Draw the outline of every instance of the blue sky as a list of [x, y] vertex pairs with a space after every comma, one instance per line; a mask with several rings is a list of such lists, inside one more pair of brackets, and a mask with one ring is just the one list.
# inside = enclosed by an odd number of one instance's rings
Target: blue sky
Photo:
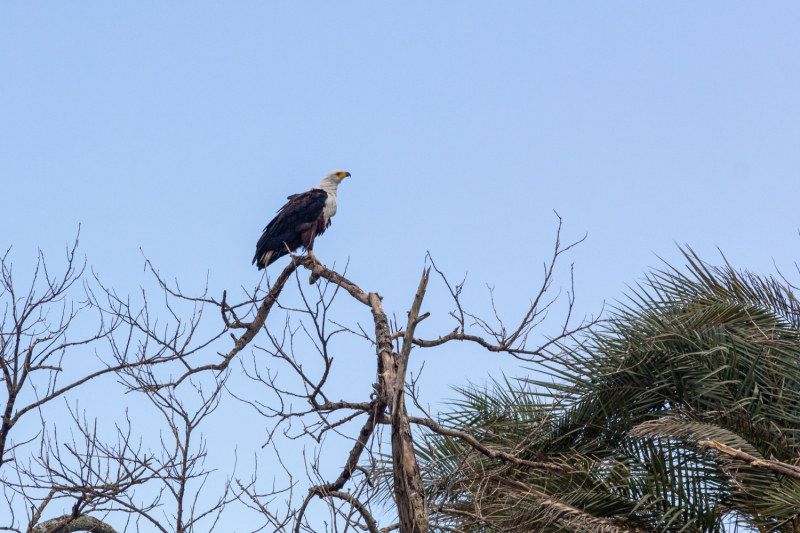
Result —
[[[213, 293], [256, 285], [260, 275], [249, 263], [260, 232], [288, 195], [308, 189], [335, 167], [353, 173], [340, 187], [340, 212], [314, 249], [325, 264], [349, 262], [348, 275], [366, 290], [382, 293], [386, 309], [405, 317], [428, 250], [454, 278], [469, 272], [469, 299], [485, 311], [486, 284], [495, 286], [501, 305], [512, 315], [523, 308], [539, 283], [540, 266], [552, 248], [557, 212], [564, 218], [564, 239], [589, 237], [573, 254], [579, 312], [591, 312], [618, 298], [661, 258], [680, 264], [676, 243], [687, 243], [714, 262], [719, 246], [733, 265], [771, 273], [774, 262], [789, 272], [800, 251], [797, 203], [800, 186], [800, 9], [796, 3], [469, 2], [113, 3], [5, 3], [0, 6], [0, 176], [3, 187], [0, 246], [9, 246], [21, 277], [39, 249], [55, 259], [81, 226], [81, 251], [109, 285], [126, 294], [147, 283], [140, 247], [165, 275], [199, 291], [207, 278]], [[426, 399], [434, 403], [452, 394], [447, 387], [500, 374], [519, 375], [528, 372], [514, 361], [448, 350], [426, 356]], [[433, 337], [450, 330], [446, 318], [425, 324], [422, 333]], [[431, 309], [447, 310], [441, 287], [432, 296]], [[368, 391], [372, 367], [357, 376]], [[344, 318], [365, 321], [364, 309]], [[349, 376], [334, 385], [347, 391]]]

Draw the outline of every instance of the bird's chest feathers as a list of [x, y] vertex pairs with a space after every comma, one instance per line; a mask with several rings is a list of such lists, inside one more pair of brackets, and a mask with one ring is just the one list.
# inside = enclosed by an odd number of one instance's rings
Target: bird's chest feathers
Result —
[[336, 214], [337, 208], [337, 201], [336, 194], [331, 193], [330, 191], [325, 191], [328, 193], [323, 210], [323, 215], [326, 223], [332, 217]]

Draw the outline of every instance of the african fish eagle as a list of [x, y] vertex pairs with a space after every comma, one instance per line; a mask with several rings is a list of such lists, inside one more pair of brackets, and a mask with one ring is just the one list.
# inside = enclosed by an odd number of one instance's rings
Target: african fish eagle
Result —
[[279, 258], [297, 250], [301, 245], [306, 249], [313, 262], [319, 263], [313, 253], [313, 245], [316, 237], [323, 234], [331, 224], [330, 218], [337, 213], [337, 188], [344, 178], [350, 176], [349, 172], [335, 170], [328, 173], [317, 186], [306, 192], [289, 196], [288, 201], [266, 227], [256, 245], [256, 251], [252, 262], [261, 270], [274, 262]]

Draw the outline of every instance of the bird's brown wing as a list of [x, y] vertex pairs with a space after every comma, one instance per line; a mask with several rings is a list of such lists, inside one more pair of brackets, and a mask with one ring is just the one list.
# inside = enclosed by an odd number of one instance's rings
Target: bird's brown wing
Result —
[[[287, 247], [292, 251], [296, 250], [301, 244], [301, 234], [311, 228], [317, 221], [324, 208], [328, 193], [320, 189], [313, 189], [303, 193], [289, 196], [287, 202], [264, 230], [257, 244], [253, 262], [258, 265], [259, 270], [267, 266], [280, 257], [288, 253]], [[265, 265], [262, 259], [267, 252], [272, 252]]]

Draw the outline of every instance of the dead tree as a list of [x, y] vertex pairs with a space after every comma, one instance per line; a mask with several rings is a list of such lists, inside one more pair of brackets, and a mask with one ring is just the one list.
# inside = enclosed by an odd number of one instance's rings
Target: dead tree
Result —
[[[159, 365], [180, 361], [182, 354], [169, 345], [145, 346], [136, 342], [139, 327], [148, 320], [144, 314], [130, 321], [113, 307], [113, 291], [108, 291], [93, 277], [86, 276], [86, 264], [76, 259], [77, 238], [66, 254], [66, 263], [55, 276], [41, 252], [31, 278], [23, 288], [16, 280], [8, 251], [0, 259], [0, 301], [3, 307], [0, 323], [0, 377], [5, 394], [0, 429], [0, 485], [7, 501], [0, 529], [35, 532], [113, 531], [112, 527], [99, 518], [112, 513], [128, 513], [150, 521], [162, 530], [189, 531], [193, 521], [223, 509], [228, 498], [223, 495], [218, 505], [204, 513], [181, 507], [189, 497], [187, 486], [193, 480], [208, 475], [198, 464], [205, 454], [202, 441], [192, 449], [189, 441], [197, 432], [197, 426], [218, 404], [224, 381], [220, 380], [207, 394], [197, 383], [190, 395], [199, 408], [191, 413], [171, 390], [157, 390], [149, 386]], [[95, 425], [73, 410], [59, 420], [49, 418], [55, 400], [81, 396], [81, 391], [104, 376], [115, 376], [130, 390], [148, 398], [164, 416], [169, 434], [174, 435], [173, 448], [155, 453], [142, 449], [129, 425], [118, 424], [115, 443], [99, 438]], [[161, 504], [159, 495], [149, 503], [131, 499], [136, 487], [159, 484], [167, 488], [177, 502], [176, 527], [160, 527], [152, 512]], [[169, 338], [192, 333], [198, 322], [197, 317], [165, 334]], [[43, 517], [59, 501], [71, 508], [71, 513], [42, 521]], [[58, 439], [58, 429], [73, 435], [66, 443]], [[105, 302], [98, 300], [98, 294], [107, 297]], [[22, 428], [15, 440], [15, 429]]]
[[[8, 249], [0, 259], [0, 377], [5, 395], [0, 408], [2, 415], [0, 426], [0, 485], [7, 499], [10, 523], [0, 524], [1, 529], [17, 530], [12, 500], [22, 497], [29, 531], [50, 531], [52, 527], [41, 528], [38, 524], [47, 504], [69, 493], [63, 484], [42, 485], [40, 480], [25, 478], [31, 471], [16, 453], [26, 447], [38, 448], [39, 460], [48, 454], [48, 435], [46, 421], [42, 421], [42, 429], [30, 436], [30, 430], [46, 407], [102, 377], [139, 367], [149, 368], [175, 359], [165, 352], [143, 355], [126, 349], [107, 357], [100, 356], [101, 349], [116, 333], [121, 334], [125, 324], [118, 317], [106, 313], [92, 302], [93, 296], [85, 275], [86, 263], [75, 258], [78, 239], [67, 250], [65, 264], [57, 275], [50, 269], [41, 251], [30, 280], [23, 286], [16, 280]], [[90, 502], [79, 498], [74, 505], [67, 530], [85, 522], [83, 511]], [[135, 482], [135, 475], [129, 473], [114, 481], [119, 486]], [[14, 435], [21, 421], [26, 421], [28, 434]]]
[[[387, 490], [394, 502], [400, 522], [384, 529], [418, 533], [431, 530], [430, 511], [416, 458], [413, 426], [417, 425], [463, 441], [477, 452], [532, 468], [561, 469], [560, 465], [518, 459], [515, 448], [507, 451], [490, 450], [468, 433], [442, 428], [431, 416], [411, 417], [407, 410], [407, 375], [412, 348], [427, 349], [453, 342], [473, 343], [490, 352], [507, 354], [528, 362], [552, 359], [552, 350], [558, 343], [594, 325], [598, 319], [586, 319], [573, 326], [571, 322], [574, 299], [571, 290], [567, 297], [566, 315], [556, 335], [535, 347], [530, 347], [529, 336], [542, 321], [557, 297], [549, 297], [557, 260], [578, 242], [565, 246], [560, 245], [560, 222], [553, 254], [544, 267], [542, 286], [526, 312], [512, 328], [507, 328], [495, 309], [496, 325], [465, 310], [460, 302], [464, 283], [452, 285], [429, 257], [430, 265], [424, 271], [402, 327], [388, 317], [377, 292], [367, 292], [341, 274], [300, 257], [294, 257], [278, 278], [262, 302], [252, 321], [241, 321], [224, 300], [218, 304], [224, 320], [230, 327], [245, 330], [218, 365], [190, 368], [175, 383], [201, 370], [224, 370], [235, 355], [263, 328], [271, 346], [257, 348], [273, 360], [265, 371], [259, 370], [258, 358], [247, 375], [266, 386], [279, 400], [280, 407], [274, 408], [262, 402], [239, 397], [274, 422], [269, 433], [270, 440], [279, 434], [294, 439], [307, 437], [320, 444], [330, 431], [345, 436], [344, 428], [351, 422], [364, 417], [359, 434], [350, 434], [352, 448], [336, 478], [326, 480], [320, 472], [321, 457], [317, 454], [310, 462], [313, 485], [297, 507], [290, 505], [282, 513], [264, 503], [278, 493], [272, 489], [267, 495], [259, 495], [254, 477], [248, 485], [240, 484], [240, 499], [262, 513], [276, 531], [291, 525], [295, 533], [314, 530], [304, 518], [314, 499], [325, 500], [333, 520], [338, 517], [348, 526], [377, 532], [377, 522], [370, 510], [372, 502], [381, 494], [380, 480], [381, 458], [372, 449], [382, 441], [374, 438], [383, 424], [391, 428], [391, 482]], [[373, 395], [360, 401], [334, 401], [325, 390], [334, 364], [330, 344], [333, 335], [349, 333], [362, 338], [374, 347], [377, 359]], [[433, 268], [452, 297], [455, 308], [451, 313], [458, 327], [435, 339], [421, 339], [415, 333], [418, 324], [430, 316], [422, 308]], [[288, 319], [280, 335], [265, 325], [266, 318], [292, 274], [296, 277], [303, 304], [302, 308], [286, 309], [289, 315], [299, 315], [307, 320], [295, 328]], [[360, 327], [346, 327], [331, 320], [328, 315], [334, 298], [344, 293], [367, 308], [372, 318], [372, 335]], [[298, 334], [313, 342], [312, 351], [319, 356], [313, 367], [303, 363], [296, 350]], [[311, 281], [322, 279], [311, 298], [305, 294], [295, 271], [300, 266], [312, 271]], [[276, 361], [294, 373], [298, 388], [283, 388], [276, 376]], [[291, 408], [291, 400], [301, 400], [307, 407], [298, 411]], [[478, 330], [478, 335], [467, 331], [471, 324]]]
[[[62, 275], [51, 275], [41, 252], [29, 286], [24, 289], [15, 283], [12, 266], [9, 260], [10, 248], [0, 260], [0, 297], [3, 307], [0, 325], [0, 368], [6, 396], [2, 412], [2, 424], [0, 428], [0, 471], [6, 463], [13, 461], [14, 450], [20, 443], [12, 444], [11, 432], [23, 417], [70, 390], [104, 374], [113, 373], [120, 365], [108, 365], [66, 383], [61, 383], [59, 378], [64, 368], [80, 350], [92, 347], [108, 336], [119, 326], [119, 322], [100, 316], [94, 333], [77, 340], [67, 340], [67, 332], [91, 306], [67, 299], [72, 287], [83, 278], [85, 266], [77, 263], [75, 258], [76, 242], [67, 252], [67, 265]], [[37, 391], [32, 402], [26, 394], [26, 390]]]
[[[572, 325], [573, 291], [568, 292], [565, 316], [555, 335], [536, 345], [529, 339], [559, 297], [551, 295], [557, 261], [578, 242], [563, 247], [560, 242], [560, 220], [553, 255], [544, 265], [542, 285], [524, 314], [508, 328], [490, 298], [495, 320], [486, 320], [464, 309], [461, 297], [465, 282], [451, 284], [429, 257], [403, 324], [385, 312], [380, 294], [362, 289], [343, 274], [313, 262], [307, 257], [291, 257], [291, 261], [268, 287], [257, 286], [239, 303], [229, 303], [226, 291], [219, 300], [205, 293], [198, 297], [185, 295], [177, 284], [168, 285], [148, 261], [173, 324], [166, 329], [157, 319], [144, 293], [138, 306], [96, 280], [87, 293], [87, 306], [104, 317], [104, 330], [91, 340], [106, 339], [115, 364], [103, 370], [115, 373], [129, 393], [146, 399], [161, 412], [175, 438], [174, 447], [159, 454], [133, 446], [129, 431], [119, 430], [117, 444], [100, 443], [88, 423], [74, 416], [86, 443], [80, 453], [76, 444], [70, 460], [84, 466], [77, 477], [53, 445], [44, 445], [31, 469], [17, 469], [30, 484], [18, 483], [16, 491], [33, 500], [24, 490], [50, 488], [54, 493], [39, 497], [29, 531], [49, 523], [53, 533], [91, 525], [88, 514], [117, 513], [140, 517], [158, 530], [191, 531], [198, 520], [212, 515], [217, 517], [233, 499], [262, 515], [264, 527], [277, 531], [314, 531], [307, 517], [315, 501], [322, 501], [334, 530], [356, 528], [374, 533], [379, 531], [374, 509], [379, 500], [391, 499], [400, 522], [382, 529], [413, 533], [447, 529], [430, 507], [416, 457], [415, 426], [462, 441], [475, 452], [531, 468], [552, 469], [560, 466], [521, 459], [513, 447], [507, 450], [489, 449], [470, 433], [442, 427], [418, 405], [412, 405], [422, 416], [411, 416], [407, 399], [415, 399], [414, 382], [408, 376], [412, 352], [458, 342], [472, 344], [492, 353], [505, 354], [527, 362], [548, 360], [558, 343], [592, 326], [597, 319], [584, 319]], [[306, 475], [312, 482], [308, 492], [298, 497], [299, 473], [284, 466], [276, 446], [273, 457], [282, 465], [290, 481], [283, 487], [264, 489], [255, 472], [248, 482], [229, 478], [216, 505], [205, 511], [185, 512], [187, 484], [206, 473], [193, 469], [204, 452], [202, 446], [193, 454], [187, 450], [198, 423], [217, 406], [232, 363], [241, 362], [249, 378], [264, 385], [275, 401], [247, 396], [232, 388], [229, 393], [269, 419], [268, 444], [274, 444], [277, 438], [308, 439], [321, 445], [307, 462]], [[375, 380], [369, 397], [353, 400], [335, 400], [330, 391], [334, 357], [331, 339], [345, 333], [371, 345], [375, 355]], [[419, 337], [415, 330], [430, 314], [422, 311], [433, 271], [452, 299], [455, 328], [432, 340]], [[366, 308], [372, 326], [340, 325], [329, 316], [334, 299], [349, 298]], [[76, 503], [72, 514], [41, 523], [42, 509], [56, 495], [73, 497]], [[322, 456], [321, 444], [332, 434], [352, 442], [349, 454], [337, 460]], [[143, 507], [130, 496], [137, 487], [156, 485], [159, 496]], [[153, 514], [165, 493], [171, 494], [174, 519], [164, 523]], [[300, 306], [291, 308], [279, 302], [289, 283], [296, 285]], [[211, 308], [220, 326], [209, 333], [199, 325]], [[281, 329], [266, 324], [276, 307], [287, 314]], [[196, 395], [199, 407], [191, 413], [178, 394]], [[275, 373], [282, 368], [292, 374], [295, 383], [286, 388]], [[305, 289], [298, 273], [301, 268], [311, 272], [312, 290]], [[389, 453], [383, 455], [382, 427], [389, 429]], [[333, 478], [322, 473], [332, 461], [341, 465]], [[252, 350], [254, 364], [247, 367], [241, 359], [246, 350]], [[188, 315], [179, 313], [174, 301], [193, 306]], [[311, 343], [308, 352], [299, 348], [300, 337]], [[317, 360], [312, 366], [304, 362], [312, 354]], [[292, 407], [297, 400], [305, 405], [301, 410]], [[360, 431], [350, 431], [354, 424], [360, 424]], [[111, 527], [106, 519], [101, 527]]]

